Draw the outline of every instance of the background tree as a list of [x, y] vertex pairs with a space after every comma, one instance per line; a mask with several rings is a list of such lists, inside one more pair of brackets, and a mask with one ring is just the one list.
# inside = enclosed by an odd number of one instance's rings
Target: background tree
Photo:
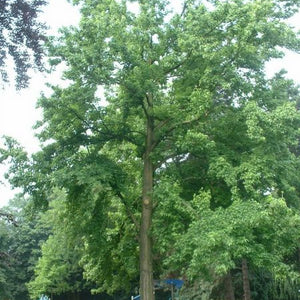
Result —
[[[237, 203], [249, 201], [255, 205], [265, 203], [267, 195], [271, 193], [275, 198], [281, 198], [284, 194], [284, 199], [293, 210], [298, 208], [299, 186], [295, 178], [299, 165], [299, 159], [294, 153], [294, 147], [298, 144], [297, 131], [299, 120], [299, 115], [296, 109], [298, 98], [298, 88], [278, 73], [271, 81], [264, 81], [263, 87], [258, 89], [259, 94], [254, 94], [257, 100], [264, 99], [259, 106], [254, 105], [254, 101], [249, 101], [244, 105], [223, 109], [221, 113], [207, 118], [205, 135], [196, 131], [191, 131], [184, 137], [182, 146], [191, 149], [188, 157], [183, 161], [170, 161], [167, 168], [162, 171], [177, 184], [177, 189], [173, 189], [174, 196], [164, 201], [166, 208], [157, 212], [161, 218], [155, 220], [155, 234], [160, 249], [164, 249], [162, 257], [176, 257], [175, 268], [168, 266], [164, 272], [175, 273], [183, 266], [182, 272], [185, 276], [189, 265], [199, 273], [202, 265], [194, 262], [184, 254], [190, 251], [196, 255], [196, 247], [206, 248], [197, 241], [199, 236], [209, 240], [204, 232], [210, 232], [207, 224], [219, 224], [224, 230], [227, 226], [222, 223], [221, 219], [228, 223], [229, 230], [236, 226], [238, 215], [232, 218], [226, 215]], [[201, 211], [193, 206], [193, 197], [201, 190], [209, 193], [209, 206], [212, 211], [212, 215], [217, 218], [219, 209], [223, 208], [219, 221], [207, 219]], [[188, 235], [186, 240], [182, 241], [184, 228], [191, 226], [191, 217], [197, 210], [199, 214], [196, 218], [203, 223], [195, 230], [195, 236]], [[240, 218], [246, 221], [248, 217], [252, 220], [248, 224], [254, 230], [253, 213], [241, 205], [239, 210]], [[288, 238], [291, 243], [286, 249], [290, 249], [291, 253], [281, 256], [281, 261], [286, 261], [288, 256], [295, 252], [297, 237], [297, 231], [295, 235]], [[232, 257], [230, 253], [225, 254], [225, 246], [210, 244], [212, 258], [221, 248], [222, 254]], [[279, 250], [279, 246], [263, 247], [265, 257], [273, 258], [272, 248]], [[238, 268], [242, 260], [230, 260], [234, 264], [223, 269], [225, 277], [227, 270]], [[260, 235], [254, 237], [262, 244], [269, 240], [276, 241], [276, 236], [265, 236], [266, 240]], [[214, 284], [219, 286], [220, 275], [211, 278], [211, 289]], [[168, 227], [163, 226], [165, 218], [169, 221], [178, 222], [174, 230], [171, 223]], [[252, 233], [242, 232], [242, 237], [250, 241]], [[178, 241], [178, 246], [171, 251], [164, 246], [167, 244], [176, 245]], [[250, 268], [260, 268], [255, 262], [249, 261]], [[213, 265], [204, 258], [202, 267]], [[163, 186], [159, 190], [165, 198], [164, 190], [171, 189]], [[225, 232], [220, 237], [220, 242], [225, 242]], [[248, 228], [245, 224], [238, 226], [241, 230]], [[270, 234], [274, 229], [280, 235], [280, 231], [270, 226]], [[200, 202], [205, 202], [205, 197], [202, 193]], [[235, 240], [233, 247], [238, 248], [239, 243]], [[288, 242], [280, 241], [281, 246], [288, 245]], [[274, 268], [271, 267], [273, 276], [277, 276]], [[183, 212], [188, 212], [190, 217], [181, 219], [187, 214]], [[250, 245], [246, 246], [247, 251], [251, 251]], [[199, 257], [205, 257], [206, 250]], [[270, 223], [280, 223], [274, 219]], [[232, 239], [234, 235], [232, 231], [229, 235]], [[203, 146], [203, 140], [208, 142]], [[291, 215], [286, 219], [291, 221]], [[253, 240], [252, 245], [256, 247]], [[220, 268], [222, 264], [218, 262]]]
[[5, 223], [1, 220], [0, 223], [0, 242], [1, 240], [0, 247], [0, 298], [3, 299], [8, 298], [6, 297], [11, 297], [11, 288], [9, 284], [8, 285], [7, 275], [7, 271], [9, 267], [10, 258], [7, 250], [8, 250], [9, 245], [10, 241], [9, 236], [9, 232], [7, 227]]
[[1, 224], [1, 256], [0, 260], [1, 288], [0, 299], [12, 299], [16, 300], [21, 299], [30, 299], [26, 285], [33, 275], [33, 270], [38, 258], [40, 255], [40, 243], [45, 240], [47, 236], [47, 232], [46, 228], [37, 227], [37, 217], [33, 218], [29, 218], [25, 211], [26, 201], [20, 196], [16, 196], [4, 210], [8, 213], [14, 215], [16, 222], [15, 224], [2, 221]]
[[53, 296], [63, 295], [69, 299], [79, 299], [79, 294], [84, 291], [93, 286], [88, 284], [83, 278], [83, 271], [80, 265], [80, 261], [84, 245], [82, 241], [82, 237], [78, 234], [76, 235], [70, 231], [70, 227], [67, 222], [66, 201], [65, 193], [60, 191], [54, 191], [52, 195], [53, 199], [50, 203], [49, 209], [41, 217], [39, 221], [41, 227], [48, 227], [50, 232], [49, 236], [45, 242], [41, 245], [41, 254], [34, 268], [35, 274], [27, 285], [31, 298], [35, 299], [39, 297], [43, 294], [47, 294]]
[[34, 67], [42, 70], [43, 45], [45, 41], [45, 37], [44, 32], [45, 26], [39, 22], [37, 18], [41, 7], [47, 3], [47, 1], [41, 0], [8, 0], [0, 2], [0, 45], [1, 49], [0, 54], [0, 71], [2, 82], [8, 82], [7, 68], [6, 65], [9, 57], [13, 57], [16, 75], [16, 85], [17, 89], [26, 87], [28, 84], [29, 77], [27, 73], [28, 69]]

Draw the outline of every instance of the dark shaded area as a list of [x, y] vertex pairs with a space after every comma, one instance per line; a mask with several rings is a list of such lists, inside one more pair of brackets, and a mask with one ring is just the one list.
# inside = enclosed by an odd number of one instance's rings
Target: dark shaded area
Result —
[[[89, 292], [85, 291], [87, 292], [84, 292], [72, 294], [52, 295], [51, 300], [128, 300], [130, 299], [132, 295], [131, 294], [121, 293], [116, 293], [115, 295], [111, 296], [104, 293], [95, 295], [93, 295]], [[156, 300], [165, 300], [170, 298], [171, 296], [171, 291], [158, 290], [155, 292]]]

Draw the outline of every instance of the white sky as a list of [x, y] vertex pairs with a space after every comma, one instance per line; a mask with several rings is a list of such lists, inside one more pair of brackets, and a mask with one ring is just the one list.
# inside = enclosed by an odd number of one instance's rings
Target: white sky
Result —
[[[54, 74], [46, 76], [38, 73], [33, 73], [29, 88], [16, 93], [13, 82], [3, 90], [0, 89], [0, 136], [5, 135], [11, 136], [20, 142], [30, 154], [38, 150], [38, 141], [34, 138], [34, 134], [32, 127], [40, 117], [40, 111], [34, 108], [41, 92], [46, 90], [45, 82], [55, 82], [59, 80], [59, 74]], [[43, 18], [50, 27], [49, 34], [54, 35], [61, 26], [75, 25], [79, 19], [79, 15], [78, 10], [71, 5], [65, 0], [49, 0], [50, 3], [45, 7], [45, 11]], [[288, 53], [284, 59], [268, 65], [267, 72], [272, 74], [284, 67], [288, 72], [288, 77], [293, 79], [300, 84], [300, 55], [292, 53]], [[13, 196], [16, 191], [11, 191], [7, 183], [0, 184], [0, 207], [6, 205]], [[300, 30], [300, 13], [291, 20], [296, 29]], [[0, 182], [5, 181], [3, 177], [3, 166], [0, 170]]]
[[[41, 113], [35, 108], [36, 102], [42, 91], [46, 91], [45, 82], [58, 82], [59, 75], [55, 74], [49, 75], [31, 72], [32, 78], [29, 88], [16, 92], [13, 81], [3, 90], [0, 89], [0, 137], [4, 135], [13, 136], [30, 154], [38, 150], [38, 142], [34, 135], [32, 127], [38, 119], [40, 119]], [[79, 11], [65, 0], [49, 0], [49, 4], [45, 8], [41, 18], [50, 26], [49, 31], [49, 35], [55, 35], [59, 27], [71, 25], [76, 25], [79, 19]], [[11, 191], [8, 185], [3, 178], [4, 169], [0, 167], [0, 207], [7, 204], [8, 200], [12, 198], [16, 191]]]

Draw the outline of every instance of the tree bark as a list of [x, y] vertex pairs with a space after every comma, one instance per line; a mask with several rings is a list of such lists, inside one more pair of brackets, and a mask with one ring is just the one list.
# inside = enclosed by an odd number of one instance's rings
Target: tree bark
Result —
[[249, 279], [249, 273], [246, 259], [243, 259], [242, 262], [242, 270], [243, 282], [244, 300], [251, 300], [250, 284]]
[[154, 300], [153, 278], [152, 255], [152, 245], [151, 241], [150, 232], [152, 217], [153, 201], [152, 197], [153, 191], [153, 164], [150, 155], [152, 151], [152, 147], [154, 138], [154, 125], [153, 127], [154, 122], [150, 116], [148, 116], [147, 121], [147, 129], [145, 151], [143, 159], [144, 159], [143, 180], [142, 203], [142, 213], [140, 231], [140, 290], [141, 300]]
[[234, 290], [232, 282], [232, 277], [230, 271], [229, 271], [225, 277], [224, 280], [225, 295], [225, 299], [228, 300], [235, 300]]

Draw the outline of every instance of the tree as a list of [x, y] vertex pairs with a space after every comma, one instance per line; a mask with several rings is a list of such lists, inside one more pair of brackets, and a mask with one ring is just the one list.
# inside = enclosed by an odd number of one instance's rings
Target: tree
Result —
[[[176, 263], [170, 265], [168, 258], [164, 265], [168, 273], [178, 272], [181, 267], [183, 275], [187, 273], [190, 265], [198, 274], [202, 273], [202, 278], [207, 276], [208, 270], [201, 272], [202, 267], [212, 268], [211, 272], [217, 272], [218, 274], [210, 278], [211, 288], [219, 284], [221, 280], [231, 268], [235, 269], [244, 260], [240, 258], [231, 260], [233, 253], [226, 253], [226, 246], [221, 243], [226, 243], [226, 228], [230, 231], [228, 237], [234, 248], [238, 248], [239, 242], [232, 240], [233, 236], [232, 228], [240, 217], [247, 223], [236, 226], [241, 230], [245, 230], [249, 223], [251, 230], [258, 221], [253, 220], [255, 214], [241, 205], [236, 216], [231, 218], [228, 214], [238, 203], [247, 201], [251, 203], [265, 203], [268, 194], [272, 194], [276, 198], [283, 198], [294, 209], [298, 209], [299, 203], [299, 187], [295, 176], [299, 165], [299, 157], [295, 156], [294, 147], [298, 144], [297, 131], [299, 116], [295, 108], [299, 97], [298, 88], [278, 73], [271, 81], [264, 81], [264, 88], [258, 90], [259, 94], [253, 96], [253, 100], [264, 99], [259, 103], [250, 101], [245, 104], [234, 108], [222, 109], [221, 115], [217, 110], [206, 122], [206, 131], [207, 137], [196, 131], [190, 131], [183, 140], [182, 146], [191, 149], [189, 157], [183, 162], [169, 162], [169, 166], [165, 171], [167, 176], [178, 185], [177, 191], [172, 190], [177, 194], [167, 201], [168, 205], [163, 211], [159, 212], [161, 216], [155, 226], [155, 234], [158, 238], [157, 242], [163, 250], [166, 244], [176, 245], [171, 252], [167, 249], [162, 253], [163, 257], [175, 258]], [[209, 208], [216, 219], [207, 218], [198, 206], [194, 207], [193, 196], [198, 194], [200, 189], [209, 193]], [[184, 211], [188, 211], [191, 217], [196, 213], [195, 217], [201, 224], [193, 233], [186, 236], [183, 232], [189, 232], [192, 223], [189, 218], [181, 219]], [[293, 242], [297, 241], [297, 231], [286, 240], [279, 243], [294, 254], [295, 248]], [[178, 227], [174, 231], [170, 225], [167, 230], [163, 223], [167, 216], [169, 221], [172, 215], [179, 223], [191, 225]], [[209, 243], [208, 232], [214, 238], [214, 226], [220, 226], [220, 244]], [[277, 261], [272, 256], [271, 247], [263, 247], [264, 257], [269, 257], [279, 265], [278, 261], [286, 261], [287, 257], [283, 256]], [[266, 236], [264, 241], [259, 233], [259, 237], [255, 236], [259, 243], [277, 240], [275, 235]], [[273, 219], [270, 223], [270, 234], [274, 230], [280, 237], [280, 229], [276, 229], [272, 224], [280, 222]], [[204, 259], [197, 262], [187, 255], [188, 251]], [[247, 240], [251, 240], [252, 233], [244, 231], [240, 236]], [[251, 260], [248, 260], [251, 269], [260, 267]], [[251, 246], [256, 247], [254, 241], [244, 247], [250, 252]], [[183, 208], [180, 196], [189, 201]], [[199, 202], [205, 202], [205, 194], [200, 194]], [[216, 271], [222, 264], [224, 259], [223, 269], [224, 273]], [[269, 273], [276, 277], [273, 270], [270, 266]], [[228, 258], [232, 264], [224, 267]], [[220, 262], [215, 256], [220, 251]], [[199, 245], [200, 251], [200, 255], [196, 249]], [[286, 219], [291, 221], [291, 214]], [[200, 142], [206, 138], [207, 143]], [[204, 244], [198, 242], [203, 238]], [[164, 186], [159, 190], [163, 193]], [[207, 258], [212, 257], [212, 262]], [[261, 225], [262, 229], [267, 226]], [[210, 244], [205, 246], [206, 241]]]
[[[298, 246], [300, 220], [300, 216], [286, 206], [284, 199], [279, 199], [269, 196], [259, 203], [255, 201], [235, 202], [228, 208], [219, 208], [213, 211], [210, 207], [210, 196], [206, 194], [194, 199], [194, 204], [199, 206], [195, 211], [195, 217], [186, 234], [179, 236], [174, 249], [174, 254], [167, 259], [172, 260], [176, 271], [177, 265], [185, 265], [184, 273], [191, 277], [198, 278], [211, 282], [211, 289], [231, 269], [235, 268], [237, 263], [245, 268], [248, 261], [253, 268], [267, 270], [279, 281], [289, 277], [298, 277], [297, 270], [287, 263], [286, 258], [295, 252]], [[250, 295], [249, 287], [244, 291], [247, 296], [243, 299], [249, 299]], [[243, 283], [249, 285], [249, 279]], [[296, 231], [291, 231], [291, 227]]]
[[[228, 207], [238, 200], [259, 199], [269, 189], [273, 192], [284, 190], [294, 195], [290, 173], [286, 179], [283, 174], [278, 182], [271, 177], [258, 176], [268, 164], [267, 155], [261, 160], [259, 154], [270, 154], [276, 147], [276, 139], [284, 136], [271, 121], [265, 122], [262, 117], [269, 108], [289, 130], [287, 135], [288, 143], [281, 153], [290, 155], [291, 142], [296, 140], [295, 128], [299, 122], [293, 101], [286, 103], [290, 94], [282, 92], [274, 109], [271, 82], [264, 77], [264, 65], [269, 59], [283, 56], [279, 48], [297, 49], [299, 42], [295, 33], [283, 21], [294, 13], [300, 4], [295, 1], [241, 1], [237, 0], [219, 1], [185, 1], [179, 13], [171, 12], [167, 1], [160, 0], [140, 1], [80, 1], [82, 17], [79, 28], [65, 30], [63, 36], [50, 49], [54, 62], [64, 61], [69, 68], [63, 76], [71, 82], [67, 88], [53, 87], [53, 96], [40, 98], [39, 104], [43, 109], [44, 115], [39, 136], [42, 142], [47, 142], [41, 152], [33, 155], [31, 163], [19, 161], [21, 166], [11, 177], [13, 183], [24, 187], [39, 201], [45, 201], [52, 186], [65, 187], [73, 212], [79, 216], [84, 210], [88, 216], [85, 236], [88, 247], [85, 268], [87, 274], [102, 281], [102, 288], [108, 288], [101, 269], [110, 250], [118, 249], [117, 259], [111, 259], [108, 269], [112, 277], [118, 278], [118, 270], [124, 271], [128, 284], [133, 278], [136, 254], [139, 250], [140, 285], [141, 299], [153, 300], [153, 273], [160, 275], [159, 263], [162, 259], [160, 254], [170, 253], [172, 246], [164, 241], [174, 241], [180, 230], [187, 231], [192, 220], [188, 206], [201, 187], [212, 190], [212, 207]], [[162, 224], [173, 201], [176, 205], [175, 210], [184, 223], [170, 218], [171, 235], [165, 225], [160, 231], [154, 226]], [[274, 134], [269, 137], [267, 147], [262, 143], [264, 129], [274, 125]], [[286, 156], [269, 157], [272, 162], [279, 160], [273, 172], [287, 172], [280, 165]], [[130, 249], [133, 253], [130, 265], [126, 264], [123, 255], [130, 256]], [[241, 125], [238, 135], [231, 129]], [[102, 253], [95, 251], [96, 244]], [[24, 166], [29, 172], [24, 176]], [[288, 112], [287, 120], [282, 116]], [[172, 177], [170, 170], [176, 171]], [[248, 156], [252, 163], [247, 162]]]
[[9, 263], [9, 256], [7, 252], [9, 243], [10, 242], [9, 237], [8, 230], [3, 221], [1, 219], [0, 224], [0, 242], [1, 240], [0, 246], [1, 244], [0, 251], [0, 299], [4, 298], [9, 297], [11, 296], [10, 291], [10, 287], [8, 283], [7, 282], [7, 271]]
[[20, 196], [17, 196], [9, 202], [9, 206], [3, 209], [8, 215], [13, 215], [16, 222], [15, 224], [2, 221], [1, 223], [0, 236], [1, 241], [0, 258], [0, 287], [1, 285], [0, 299], [11, 299], [15, 300], [20, 299], [30, 299], [26, 285], [33, 275], [33, 270], [39, 255], [40, 255], [40, 244], [47, 236], [47, 230], [44, 228], [38, 228], [37, 223], [37, 218], [29, 218], [26, 214], [25, 205], [26, 207], [26, 200]]
[[50, 234], [46, 241], [41, 246], [41, 254], [34, 268], [35, 276], [27, 284], [30, 295], [33, 300], [43, 294], [56, 295], [73, 295], [73, 299], [77, 299], [76, 295], [85, 289], [87, 284], [82, 275], [83, 271], [79, 264], [83, 247], [80, 234], [76, 236], [70, 232], [66, 216], [66, 204], [65, 193], [58, 191], [53, 191], [53, 199], [50, 203], [49, 209], [41, 217], [39, 221], [40, 226], [49, 228]]
[[37, 20], [38, 13], [40, 12], [40, 7], [46, 4], [46, 1], [42, 0], [7, 0], [5, 1], [1, 1], [0, 8], [0, 45], [1, 49], [0, 54], [0, 71], [3, 82], [7, 82], [8, 78], [6, 64], [9, 56], [13, 58], [16, 72], [16, 85], [17, 89], [26, 87], [28, 84], [29, 77], [27, 73], [28, 69], [35, 67], [42, 70], [43, 45], [45, 38], [44, 32], [45, 26]]

